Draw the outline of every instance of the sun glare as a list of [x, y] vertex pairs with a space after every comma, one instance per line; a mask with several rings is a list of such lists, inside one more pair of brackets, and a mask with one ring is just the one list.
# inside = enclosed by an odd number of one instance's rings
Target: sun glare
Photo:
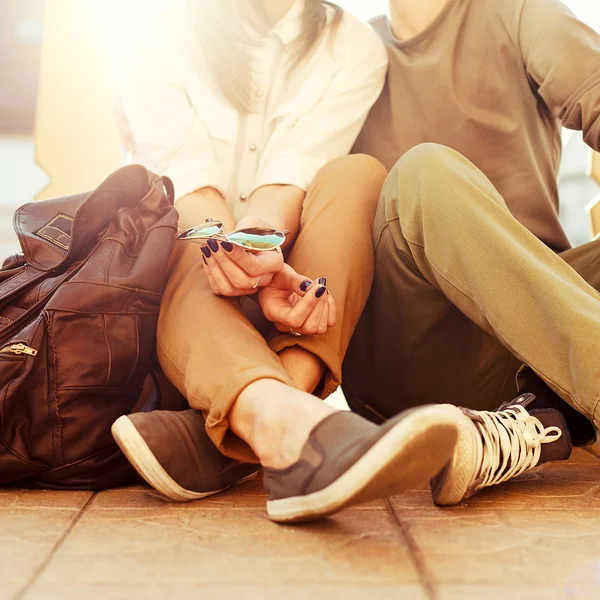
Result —
[[[160, 22], [156, 17], [164, 10], [186, 2], [188, 0], [86, 0], [90, 18], [93, 23], [100, 31], [104, 40], [110, 60], [118, 62], [120, 57], [135, 37], [136, 33], [161, 35], [159, 26]], [[367, 20], [379, 14], [386, 12], [389, 0], [338, 0], [337, 4], [356, 15], [363, 20]], [[600, 30], [600, 7], [588, 0], [563, 0], [581, 19]]]
[[87, 0], [87, 8], [90, 20], [102, 36], [110, 60], [117, 63], [129, 44], [135, 39], [136, 35], [160, 35], [157, 18], [163, 10], [167, 9], [185, 0]]

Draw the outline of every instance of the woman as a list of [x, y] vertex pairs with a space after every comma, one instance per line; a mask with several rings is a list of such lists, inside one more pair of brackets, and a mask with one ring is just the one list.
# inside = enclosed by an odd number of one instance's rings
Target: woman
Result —
[[[420, 417], [420, 435], [403, 439], [404, 421], [379, 428], [354, 415], [338, 413], [310, 393], [325, 397], [339, 386], [341, 365], [351, 334], [365, 304], [373, 276], [371, 230], [376, 202], [386, 173], [378, 162], [366, 156], [335, 158], [347, 154], [383, 84], [387, 63], [386, 52], [372, 30], [327, 1], [308, 0], [206, 0], [164, 18], [159, 39], [148, 26], [132, 46], [123, 72], [121, 93], [136, 155], [143, 164], [175, 181], [181, 231], [216, 218], [229, 230], [258, 225], [288, 231], [284, 254], [270, 251], [251, 254], [224, 241], [209, 240], [200, 252], [197, 246], [179, 241], [173, 259], [173, 274], [164, 296], [157, 336], [158, 356], [164, 372], [195, 409], [178, 413], [162, 411], [121, 418], [113, 428], [115, 437], [132, 463], [151, 485], [174, 500], [197, 499], [254, 474], [256, 467], [215, 459], [218, 467], [208, 468], [216, 450], [203, 437], [204, 425], [211, 441], [225, 456], [265, 466], [265, 481], [270, 492], [269, 513], [276, 521], [313, 519], [355, 502], [397, 490], [414, 482], [414, 471], [397, 467], [408, 451], [419, 450], [422, 482], [435, 473], [448, 457], [456, 433], [440, 409]], [[256, 294], [263, 316], [276, 325], [263, 336], [249, 320], [240, 298]], [[437, 452], [426, 449], [429, 432], [441, 428], [446, 434]], [[306, 470], [316, 447], [326, 454], [309, 469], [313, 487], [305, 485]]]

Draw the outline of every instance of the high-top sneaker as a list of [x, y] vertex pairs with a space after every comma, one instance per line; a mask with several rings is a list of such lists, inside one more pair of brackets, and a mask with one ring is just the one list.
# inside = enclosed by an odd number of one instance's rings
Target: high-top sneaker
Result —
[[513, 400], [505, 403], [495, 411], [479, 411], [456, 407], [459, 424], [459, 437], [452, 460], [439, 475], [432, 480], [431, 485], [434, 502], [439, 505], [449, 505], [456, 504], [473, 495], [483, 488], [505, 482], [545, 462], [568, 459], [572, 449], [571, 438], [563, 416], [559, 411], [549, 408], [529, 408], [536, 399], [534, 394], [525, 394]]

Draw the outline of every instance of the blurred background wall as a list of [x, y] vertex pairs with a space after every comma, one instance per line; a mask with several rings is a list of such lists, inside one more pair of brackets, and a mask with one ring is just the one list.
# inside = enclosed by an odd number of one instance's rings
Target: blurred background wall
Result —
[[[0, 179], [2, 186], [0, 196], [0, 258], [17, 249], [12, 230], [12, 214], [15, 208], [35, 198], [45, 198], [92, 188], [106, 175], [121, 164], [123, 157], [112, 118], [113, 103], [103, 45], [103, 36], [112, 25], [107, 10], [111, 7], [132, 17], [156, 2], [167, 2], [171, 0], [0, 0]], [[573, 244], [577, 245], [591, 239], [589, 220], [584, 207], [600, 190], [588, 175], [591, 155], [578, 133], [564, 132], [565, 149], [560, 181], [561, 218]], [[365, 20], [386, 11], [388, 0], [338, 0], [339, 4]], [[585, 21], [600, 31], [600, 8], [598, 0], [565, 0], [567, 4]]]
[[45, 184], [46, 179], [41, 171], [35, 167], [33, 153], [33, 135], [43, 38], [44, 0], [0, 0], [0, 180], [2, 184], [0, 195], [0, 261], [15, 249], [11, 217], [15, 207], [31, 199]]

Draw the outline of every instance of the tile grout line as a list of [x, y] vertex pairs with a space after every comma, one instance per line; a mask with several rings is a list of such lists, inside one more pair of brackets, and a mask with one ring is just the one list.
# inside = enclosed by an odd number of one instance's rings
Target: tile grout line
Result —
[[437, 595], [434, 587], [431, 582], [431, 578], [422, 558], [422, 553], [416, 542], [410, 532], [408, 528], [401, 520], [398, 516], [394, 507], [390, 499], [386, 498], [385, 500], [392, 517], [400, 529], [403, 536], [409, 548], [411, 558], [416, 571], [417, 571], [421, 585], [424, 589], [429, 600], [436, 600]]
[[65, 531], [53, 545], [45, 558], [22, 588], [13, 596], [12, 600], [22, 600], [49, 564], [56, 552], [62, 545], [85, 513], [91, 502], [96, 495], [96, 492], [93, 492]]

